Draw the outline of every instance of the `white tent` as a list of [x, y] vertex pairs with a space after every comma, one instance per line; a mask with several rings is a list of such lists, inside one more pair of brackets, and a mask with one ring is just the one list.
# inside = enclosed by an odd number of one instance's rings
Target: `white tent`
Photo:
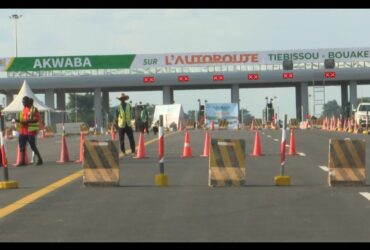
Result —
[[159, 120], [159, 115], [163, 115], [163, 126], [167, 128], [173, 123], [175, 123], [177, 128], [180, 126], [177, 126], [181, 123], [183, 128], [186, 126], [185, 122], [183, 109], [181, 104], [172, 104], [170, 105], [157, 105], [156, 104], [153, 118], [153, 122]]
[[55, 110], [51, 108], [42, 103], [35, 95], [27, 83], [25, 79], [19, 92], [14, 100], [6, 107], [1, 111], [5, 113], [19, 112], [23, 110], [23, 107], [22, 100], [24, 96], [27, 96], [34, 99], [34, 106], [38, 108], [39, 111], [53, 111]]
[[23, 108], [22, 100], [24, 96], [28, 96], [34, 100], [34, 106], [37, 107], [40, 112], [45, 112], [45, 125], [47, 126], [51, 124], [50, 117], [50, 112], [55, 110], [47, 106], [40, 101], [35, 95], [27, 83], [25, 79], [19, 92], [14, 100], [6, 107], [1, 111], [4, 113], [13, 113], [22, 111], [24, 107]]

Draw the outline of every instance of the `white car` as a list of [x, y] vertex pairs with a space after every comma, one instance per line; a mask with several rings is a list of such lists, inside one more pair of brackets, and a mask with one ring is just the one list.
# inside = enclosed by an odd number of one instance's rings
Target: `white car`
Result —
[[366, 126], [366, 116], [368, 113], [368, 122], [370, 127], [370, 103], [360, 103], [355, 111], [355, 115], [356, 123], [361, 125], [362, 126]]

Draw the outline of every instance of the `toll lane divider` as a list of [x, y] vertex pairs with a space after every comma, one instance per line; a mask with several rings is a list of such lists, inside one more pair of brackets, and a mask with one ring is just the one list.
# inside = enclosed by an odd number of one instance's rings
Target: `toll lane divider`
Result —
[[366, 184], [365, 165], [365, 140], [337, 139], [330, 139], [329, 144], [329, 173], [328, 178], [329, 186], [346, 185], [351, 185], [349, 186], [358, 185], [362, 186]]
[[214, 138], [216, 139], [211, 139], [211, 144], [209, 162], [209, 170], [208, 185], [212, 187], [237, 186], [241, 186], [245, 185], [246, 173], [246, 161], [245, 144], [245, 140], [229, 139], [218, 139]]

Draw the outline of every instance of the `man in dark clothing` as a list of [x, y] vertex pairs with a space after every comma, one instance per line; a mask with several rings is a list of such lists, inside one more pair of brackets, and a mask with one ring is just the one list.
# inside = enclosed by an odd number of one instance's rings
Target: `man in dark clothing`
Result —
[[131, 155], [134, 156], [135, 154], [135, 143], [133, 135], [133, 132], [131, 124], [132, 116], [132, 109], [130, 104], [125, 102], [125, 101], [129, 99], [129, 96], [128, 96], [123, 93], [122, 93], [120, 97], [116, 98], [121, 101], [117, 108], [115, 116], [115, 124], [118, 129], [119, 136], [120, 146], [121, 151], [120, 156], [121, 157], [125, 156], [125, 150], [124, 137], [125, 133], [127, 134], [130, 144], [131, 151]]
[[20, 156], [21, 160], [17, 166], [25, 166], [25, 155], [26, 145], [28, 141], [31, 147], [31, 148], [35, 153], [38, 158], [36, 165], [42, 165], [43, 163], [42, 159], [38, 150], [35, 144], [35, 136], [39, 128], [38, 122], [40, 118], [40, 114], [36, 108], [30, 106], [30, 98], [26, 96], [22, 98], [22, 103], [24, 107], [22, 111], [20, 112], [18, 118], [14, 120], [17, 122], [17, 129], [19, 133], [19, 140]]
[[[33, 98], [29, 98], [29, 106], [31, 113], [32, 113], [36, 114], [33, 116], [36, 117], [36, 115], [38, 119], [37, 124], [38, 129], [33, 131], [34, 132], [29, 132], [29, 141], [31, 148], [36, 156], [38, 157], [38, 162], [35, 164], [38, 165], [42, 165], [43, 163], [41, 156], [38, 150], [36, 145], [36, 141], [37, 135], [41, 125], [40, 124], [42, 123], [40, 114], [37, 108], [33, 105], [34, 101]], [[34, 145], [34, 147], [31, 146], [31, 141], [34, 141], [34, 143], [32, 142]], [[35, 125], [36, 127], [36, 124]]]
[[144, 133], [146, 129], [146, 133], [149, 134], [149, 117], [147, 109], [145, 105], [142, 108], [140, 116], [141, 116], [141, 119], [143, 123], [143, 130], [142, 132]]

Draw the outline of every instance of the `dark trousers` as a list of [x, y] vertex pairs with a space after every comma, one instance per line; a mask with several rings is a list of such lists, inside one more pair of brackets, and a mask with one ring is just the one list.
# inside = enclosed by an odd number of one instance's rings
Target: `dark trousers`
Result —
[[144, 123], [144, 129], [146, 129], [146, 133], [149, 134], [149, 122], [147, 121], [145, 122]]
[[130, 143], [131, 152], [134, 153], [135, 153], [135, 141], [133, 135], [133, 131], [131, 127], [127, 126], [126, 127], [118, 129], [120, 144], [120, 148], [122, 152], [125, 152], [125, 148], [124, 137], [125, 133], [126, 133]]
[[147, 120], [146, 122], [142, 122], [140, 126], [140, 132], [143, 133], [144, 133], [144, 132], [146, 128], [146, 133], [149, 134], [149, 129], [148, 125], [149, 127], [149, 123]]
[[[36, 146], [36, 142], [35, 135], [24, 135], [20, 134], [19, 137], [19, 143], [20, 151], [22, 155], [22, 157], [24, 157], [27, 143], [28, 141], [32, 150], [39, 159], [41, 158], [40, 154]], [[23, 161], [23, 158], [22, 159]]]

